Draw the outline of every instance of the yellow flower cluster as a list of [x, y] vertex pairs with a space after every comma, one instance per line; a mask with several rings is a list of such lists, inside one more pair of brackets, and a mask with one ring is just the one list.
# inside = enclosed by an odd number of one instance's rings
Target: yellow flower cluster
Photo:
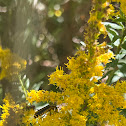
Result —
[[[19, 123], [20, 125], [24, 125], [25, 123], [25, 126], [30, 126], [28, 125], [33, 124], [35, 126], [40, 126], [36, 124], [38, 123], [36, 123], [37, 121], [34, 117], [35, 110], [33, 109], [24, 109], [22, 112], [22, 118], [20, 122]], [[40, 119], [40, 118], [39, 117], [39, 119]]]
[[25, 60], [20, 58], [20, 57], [15, 54], [11, 53], [12, 52], [8, 49], [2, 49], [2, 47], [0, 47], [0, 56], [1, 70], [2, 68], [0, 75], [0, 80], [4, 78], [5, 78], [11, 81], [16, 79], [19, 72], [20, 72], [25, 69], [26, 65], [26, 61]]
[[96, 41], [98, 38], [100, 34], [105, 34], [106, 36], [107, 32], [106, 34], [106, 29], [104, 25], [103, 26], [102, 22], [108, 19], [110, 15], [112, 15], [114, 13], [114, 9], [112, 5], [108, 3], [110, 2], [107, 0], [93, 0], [93, 5], [92, 9], [90, 13], [90, 17], [88, 21], [88, 28], [87, 26], [86, 31], [84, 35], [84, 40], [85, 38], [84, 42], [85, 42], [88, 49], [88, 51], [92, 58], [92, 56], [94, 56], [95, 51], [96, 53], [96, 48], [98, 44], [97, 42], [96, 44]]
[[11, 96], [9, 95], [11, 94], [7, 94], [4, 100], [2, 101], [4, 102], [3, 106], [0, 106], [1, 109], [2, 107], [2, 111], [0, 125], [1, 126], [16, 125], [18, 123], [18, 119], [20, 119], [20, 117], [19, 110], [23, 108], [19, 106], [19, 104], [16, 105], [14, 101], [13, 101]]
[[126, 5], [126, 1], [124, 0], [111, 0], [114, 2], [120, 2], [122, 4], [120, 6], [124, 14], [126, 15], [126, 8], [125, 10]]
[[57, 104], [62, 106], [61, 110], [57, 112], [52, 113], [51, 115], [47, 114], [47, 116], [41, 119], [42, 120], [38, 119], [37, 124], [45, 126], [47, 125], [54, 126], [68, 126], [68, 125], [72, 126], [76, 125], [78, 126], [82, 125], [85, 126], [89, 123], [94, 123], [94, 124], [98, 123], [104, 126], [107, 121], [110, 125], [121, 126], [126, 124], [126, 118], [119, 113], [126, 107], [126, 102], [123, 95], [126, 93], [126, 82], [118, 82], [115, 86], [113, 85], [110, 86], [104, 83], [98, 84], [98, 77], [102, 77], [104, 68], [102, 64], [103, 63], [105, 64], [109, 62], [109, 59], [113, 57], [113, 53], [107, 53], [106, 43], [98, 44], [97, 40], [99, 35], [106, 32], [106, 30], [102, 23], [105, 19], [107, 19], [110, 14], [114, 12], [112, 7], [109, 3], [108, 4], [109, 0], [93, 0], [94, 5], [90, 15], [89, 24], [86, 30], [85, 37], [85, 42], [87, 46], [86, 52], [80, 50], [76, 53], [74, 57], [68, 57], [69, 62], [66, 65], [70, 72], [69, 74], [64, 73], [63, 69], [57, 67], [55, 72], [50, 75], [49, 83], [57, 86], [60, 90], [60, 92], [52, 92], [42, 90], [38, 91], [31, 90], [28, 94], [27, 100], [31, 103], [35, 102], [33, 101], [39, 102], [43, 101], [45, 102]]
[[[70, 125], [74, 126], [75, 124], [79, 126], [79, 125], [83, 125], [86, 126], [86, 121], [88, 120], [93, 121], [94, 116], [90, 116], [92, 115], [96, 115], [95, 121], [99, 122], [100, 124], [104, 124], [105, 121], [109, 121], [109, 124], [122, 125], [122, 123], [126, 122], [126, 120], [123, 116], [119, 114], [118, 108], [122, 109], [126, 106], [125, 103], [126, 103], [124, 99], [123, 95], [126, 91], [126, 82], [120, 83], [119, 82], [114, 86], [109, 86], [103, 83], [98, 85], [99, 84], [95, 84], [97, 81], [96, 77], [98, 76], [102, 76], [102, 72], [103, 68], [100, 64], [101, 62], [105, 62], [106, 64], [111, 56], [111, 55], [104, 54], [91, 59], [90, 60], [89, 55], [82, 51], [78, 51], [75, 57], [69, 58], [69, 61], [66, 67], [72, 71], [68, 74], [65, 74], [63, 70], [61, 69], [56, 68], [56, 71], [52, 74], [50, 76], [50, 80], [49, 78], [50, 84], [56, 85], [60, 88], [61, 92], [60, 93], [45, 91], [39, 90], [41, 91], [36, 91], [32, 90], [32, 91], [28, 93], [28, 97], [27, 100], [31, 103], [35, 101], [38, 102], [44, 101], [59, 104], [65, 103], [66, 105], [62, 107], [62, 108], [58, 113], [54, 113], [54, 115], [49, 116], [49, 115], [45, 118], [43, 120], [40, 124], [44, 125], [43, 126], [48, 124], [48, 123], [53, 126], [53, 124], [52, 120], [56, 120], [57, 123], [54, 124], [58, 126], [59, 125], [61, 121], [63, 126], [71, 124]], [[102, 56], [106, 56], [105, 58], [106, 60], [103, 59]], [[121, 85], [122, 85], [121, 88], [117, 88]], [[91, 117], [90, 119], [87, 117]]]
[[[126, 103], [125, 102], [123, 95], [124, 92], [126, 92], [126, 87], [125, 89], [126, 83], [126, 82], [121, 82], [123, 83], [117, 83], [116, 86], [107, 86], [107, 85], [103, 83], [99, 85], [96, 85], [89, 91], [94, 94], [93, 95], [89, 100], [89, 102], [88, 106], [91, 111], [93, 111], [93, 113], [97, 114], [99, 118], [98, 117], [98, 122], [99, 122], [103, 125], [105, 121], [109, 121], [109, 123], [110, 125], [115, 124], [113, 125], [121, 126], [126, 123], [126, 119], [121, 115], [120, 114], [121, 110], [117, 110], [118, 108], [122, 109], [124, 108]], [[116, 88], [121, 85], [122, 89], [119, 91], [120, 90]], [[123, 121], [122, 119], [123, 117]]]
[[[1, 120], [0, 121], [0, 126], [12, 126], [21, 125], [21, 126], [25, 124], [25, 126], [29, 126], [31, 124], [36, 124], [37, 120], [34, 118], [34, 114], [35, 112], [34, 108], [30, 107], [32, 108], [26, 106], [26, 104], [22, 104], [20, 105], [15, 103], [13, 99], [10, 94], [7, 94], [3, 101], [4, 102], [3, 106], [0, 106], [0, 108], [2, 108]], [[36, 125], [34, 126], [39, 126], [37, 125]]]

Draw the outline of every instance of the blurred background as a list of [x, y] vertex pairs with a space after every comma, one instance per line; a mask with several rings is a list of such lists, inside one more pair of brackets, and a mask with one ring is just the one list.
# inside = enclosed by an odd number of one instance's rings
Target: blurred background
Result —
[[[17, 54], [21, 57], [27, 61], [27, 65], [26, 69], [22, 75], [22, 80], [24, 83], [27, 90], [33, 89], [40, 90], [38, 89], [51, 90], [56, 90], [56, 87], [48, 85], [48, 76], [54, 71], [56, 66], [62, 66], [67, 73], [64, 63], [67, 63], [67, 56], [73, 56], [77, 49], [82, 47], [80, 43], [83, 43], [83, 37], [85, 24], [87, 23], [89, 16], [89, 12], [91, 8], [91, 0], [0, 0], [0, 43], [2, 46], [2, 48], [9, 48], [12, 52]], [[15, 99], [19, 101], [22, 94], [19, 93], [20, 87], [18, 82], [10, 82], [5, 79], [1, 81], [0, 86], [1, 86], [0, 90], [1, 98], [0, 102], [2, 105], [2, 98], [4, 98], [5, 93], [10, 92]]]

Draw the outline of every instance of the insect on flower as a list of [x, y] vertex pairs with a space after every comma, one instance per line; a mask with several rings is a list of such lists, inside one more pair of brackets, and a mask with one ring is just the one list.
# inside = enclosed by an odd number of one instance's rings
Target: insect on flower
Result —
[[48, 105], [44, 107], [35, 112], [34, 117], [34, 118], [38, 118], [38, 116], [40, 116], [48, 112], [50, 112], [51, 115], [51, 110], [55, 110], [53, 111], [57, 112], [57, 108], [56, 105]]

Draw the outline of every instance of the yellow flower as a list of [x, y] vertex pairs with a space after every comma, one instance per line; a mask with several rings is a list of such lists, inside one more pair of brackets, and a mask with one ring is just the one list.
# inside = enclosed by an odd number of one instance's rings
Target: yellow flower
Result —
[[60, 17], [62, 15], [62, 11], [60, 10], [56, 10], [55, 12], [55, 16]]
[[90, 92], [90, 93], [94, 93], [94, 87], [91, 87]]

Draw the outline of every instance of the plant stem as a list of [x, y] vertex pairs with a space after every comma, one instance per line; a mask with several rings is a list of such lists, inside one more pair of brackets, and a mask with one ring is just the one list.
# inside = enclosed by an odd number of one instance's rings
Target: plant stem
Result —
[[27, 93], [23, 83], [21, 79], [21, 77], [22, 76], [18, 75], [19, 80], [22, 88], [25, 95], [25, 97], [27, 97]]

